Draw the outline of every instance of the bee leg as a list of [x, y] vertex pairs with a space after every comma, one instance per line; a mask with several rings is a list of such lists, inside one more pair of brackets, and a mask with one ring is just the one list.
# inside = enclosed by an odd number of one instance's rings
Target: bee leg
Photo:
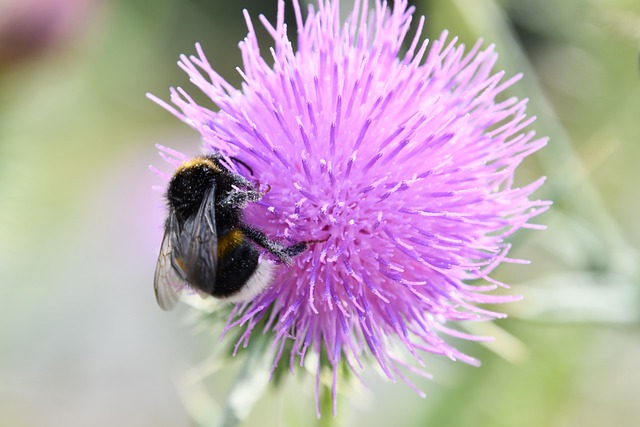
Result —
[[290, 265], [292, 261], [292, 258], [304, 252], [308, 247], [307, 242], [300, 242], [287, 247], [278, 242], [272, 240], [267, 237], [268, 236], [258, 229], [241, 223], [240, 228], [244, 235], [248, 238], [278, 258], [284, 264]]
[[254, 189], [257, 187], [251, 182], [242, 176], [241, 175], [233, 174], [230, 173], [229, 176], [233, 185], [239, 188]]
[[314, 241], [304, 241], [296, 243], [284, 248], [284, 252], [290, 257], [292, 258], [301, 254], [308, 249], [309, 245], [309, 243], [316, 242]]
[[249, 202], [253, 202], [257, 201], [261, 199], [264, 193], [259, 192], [251, 190], [249, 191], [234, 191], [230, 192], [228, 196], [221, 203], [233, 206], [245, 206]]

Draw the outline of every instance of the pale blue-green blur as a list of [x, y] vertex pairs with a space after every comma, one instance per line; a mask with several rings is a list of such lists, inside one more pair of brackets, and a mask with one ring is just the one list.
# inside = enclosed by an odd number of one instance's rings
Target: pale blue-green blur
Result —
[[[166, 99], [169, 86], [190, 86], [175, 62], [181, 53], [193, 54], [195, 41], [201, 42], [215, 69], [237, 86], [241, 79], [234, 69], [241, 61], [237, 44], [245, 35], [242, 8], [274, 20], [276, 0], [232, 1], [204, 0], [8, 0], [0, 5], [0, 426], [25, 427], [143, 427], [212, 426], [240, 398], [239, 410], [255, 401], [252, 412], [234, 414], [248, 426], [303, 426], [316, 424], [312, 380], [299, 375], [286, 381], [282, 389], [261, 395], [263, 377], [248, 382], [236, 374], [245, 364], [206, 360], [219, 344], [216, 332], [194, 326], [186, 307], [167, 314], [156, 306], [151, 283], [164, 220], [161, 193], [151, 188], [164, 182], [148, 170], [149, 163], [170, 172], [153, 147], [156, 142], [194, 154], [200, 149], [199, 135], [144, 97], [147, 91]], [[538, 116], [537, 134], [551, 136], [550, 145], [523, 165], [518, 176], [524, 184], [543, 173], [549, 179], [537, 196], [555, 201], [553, 209], [536, 220], [548, 226], [547, 232], [523, 231], [514, 236], [512, 256], [532, 260], [531, 266], [507, 265], [496, 270], [495, 277], [509, 283], [525, 300], [501, 308], [511, 317], [495, 323], [464, 325], [471, 332], [497, 336], [488, 345], [455, 343], [484, 362], [480, 369], [434, 357], [425, 358], [435, 379], [415, 381], [429, 395], [423, 400], [404, 385], [386, 382], [371, 368], [363, 375], [370, 388], [342, 383], [337, 418], [325, 417], [319, 424], [354, 426], [507, 427], [640, 426], [640, 281], [638, 248], [640, 244], [640, 5], [636, 0], [450, 0], [415, 1], [419, 14], [427, 14], [427, 32], [432, 38], [446, 28], [470, 46], [480, 35], [500, 53], [499, 69], [526, 75], [509, 94], [530, 98], [529, 113]]]

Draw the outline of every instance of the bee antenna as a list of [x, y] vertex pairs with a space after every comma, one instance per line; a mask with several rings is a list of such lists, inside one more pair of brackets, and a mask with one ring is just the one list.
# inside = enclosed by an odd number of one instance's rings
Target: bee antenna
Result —
[[248, 164], [238, 158], [233, 156], [230, 156], [229, 159], [235, 162], [235, 163], [243, 165], [250, 173], [253, 177], [254, 173], [251, 167], [247, 165]]

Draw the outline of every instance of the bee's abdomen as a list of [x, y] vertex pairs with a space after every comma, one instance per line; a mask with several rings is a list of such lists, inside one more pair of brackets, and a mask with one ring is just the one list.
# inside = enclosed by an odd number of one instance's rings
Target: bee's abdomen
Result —
[[217, 298], [228, 299], [239, 293], [246, 285], [257, 270], [258, 266], [259, 253], [239, 230], [240, 241], [236, 240], [238, 236], [234, 230], [219, 238], [218, 245], [218, 252], [217, 269], [214, 290], [213, 288], [212, 295]]
[[239, 229], [233, 229], [221, 236], [218, 236], [217, 249], [217, 253], [218, 259], [224, 258], [226, 256], [230, 253], [237, 249], [245, 238], [244, 234]]

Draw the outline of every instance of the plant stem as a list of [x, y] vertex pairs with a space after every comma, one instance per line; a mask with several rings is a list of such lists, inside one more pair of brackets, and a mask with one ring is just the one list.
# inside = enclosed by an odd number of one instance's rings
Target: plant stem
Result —
[[264, 345], [267, 340], [255, 340], [247, 350], [246, 359], [231, 389], [228, 397], [223, 408], [222, 414], [216, 425], [218, 427], [235, 427], [240, 425], [249, 415], [254, 406], [264, 394], [269, 382], [270, 374], [270, 365], [274, 355]]

